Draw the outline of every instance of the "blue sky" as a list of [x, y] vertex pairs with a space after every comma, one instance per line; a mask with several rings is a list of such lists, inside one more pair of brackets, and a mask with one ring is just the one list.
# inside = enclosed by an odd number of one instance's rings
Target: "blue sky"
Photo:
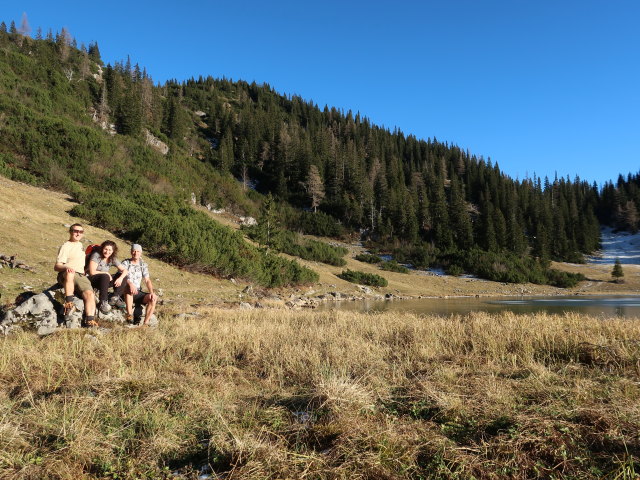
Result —
[[616, 1], [570, 0], [563, 1], [473, 0], [383, 2], [374, 0], [308, 2], [294, 1], [141, 1], [81, 2], [26, 0], [14, 2], [0, 1], [0, 20], [19, 24], [25, 11], [33, 31], [67, 28], [80, 44], [98, 41], [104, 62], [114, 62], [127, 57], [145, 67], [156, 82], [208, 75], [268, 83], [280, 93], [301, 95], [305, 99], [366, 115], [374, 123], [425, 139], [429, 137], [456, 144], [497, 163], [511, 177], [567, 175], [601, 183], [640, 169], [640, 2], [629, 0]]

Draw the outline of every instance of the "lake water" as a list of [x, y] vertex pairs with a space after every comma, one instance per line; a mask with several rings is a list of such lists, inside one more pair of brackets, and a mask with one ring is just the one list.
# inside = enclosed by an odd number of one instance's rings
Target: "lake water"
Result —
[[427, 299], [380, 301], [341, 302], [324, 304], [319, 309], [335, 309], [365, 312], [377, 312], [406, 311], [419, 314], [440, 315], [447, 316], [453, 314], [459, 314], [463, 315], [474, 311], [493, 312], [510, 311], [523, 314], [543, 312], [557, 314], [562, 314], [566, 312], [576, 312], [592, 316], [613, 317], [640, 317], [640, 296], [591, 296], [541, 297], [506, 297]]

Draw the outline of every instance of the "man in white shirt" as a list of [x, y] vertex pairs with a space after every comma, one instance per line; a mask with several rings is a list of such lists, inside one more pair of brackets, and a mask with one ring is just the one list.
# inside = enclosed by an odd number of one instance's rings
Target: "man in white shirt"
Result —
[[75, 307], [73, 303], [73, 295], [75, 291], [84, 300], [84, 313], [82, 325], [86, 327], [97, 327], [98, 323], [95, 320], [95, 312], [96, 306], [94, 293], [90, 282], [84, 273], [85, 261], [85, 253], [81, 241], [84, 231], [82, 224], [76, 223], [71, 226], [69, 230], [70, 236], [69, 240], [62, 245], [59, 250], [54, 269], [58, 273], [57, 280], [64, 288], [65, 294], [64, 313], [65, 317], [71, 313]]

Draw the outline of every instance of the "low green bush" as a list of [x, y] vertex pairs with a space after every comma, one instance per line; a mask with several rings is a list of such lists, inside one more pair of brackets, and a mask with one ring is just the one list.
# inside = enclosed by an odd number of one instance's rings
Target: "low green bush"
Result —
[[359, 254], [355, 256], [355, 260], [363, 262], [372, 264], [376, 264], [382, 262], [382, 260], [379, 256], [371, 254]]
[[292, 261], [284, 259], [248, 244], [241, 234], [219, 224], [203, 213], [194, 210], [189, 206], [171, 198], [150, 193], [142, 193], [126, 198], [116, 195], [91, 191], [80, 196], [83, 203], [71, 210], [73, 214], [85, 218], [95, 225], [118, 233], [132, 241], [143, 244], [153, 254], [179, 265], [190, 266], [222, 276], [235, 276], [254, 281], [265, 286], [271, 287], [317, 282], [318, 274]]
[[[341, 247], [333, 246], [321, 241], [306, 239], [295, 233], [287, 230], [278, 229], [273, 235], [274, 240], [271, 247], [280, 252], [299, 257], [306, 260], [319, 262], [335, 266], [343, 266], [347, 264], [343, 257], [348, 253], [348, 249]], [[260, 242], [259, 233], [259, 226], [245, 228], [249, 238]]]
[[377, 287], [386, 287], [388, 284], [387, 280], [383, 277], [379, 275], [357, 271], [353, 271], [349, 269], [336, 276], [342, 279], [353, 283]]
[[409, 269], [402, 265], [398, 264], [395, 260], [390, 260], [392, 261], [386, 261], [381, 264], [380, 267], [382, 270], [394, 272], [407, 274], [409, 273]]
[[42, 180], [34, 175], [25, 170], [18, 168], [10, 157], [0, 153], [0, 175], [1, 175], [12, 180], [29, 184], [34, 185], [42, 183]]

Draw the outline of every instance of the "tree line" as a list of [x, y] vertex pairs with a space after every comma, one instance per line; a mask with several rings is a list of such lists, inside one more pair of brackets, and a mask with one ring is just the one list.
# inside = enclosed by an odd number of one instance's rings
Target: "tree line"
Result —
[[[600, 188], [578, 178], [510, 178], [492, 161], [455, 145], [432, 138], [424, 139], [372, 124], [366, 116], [278, 93], [272, 86], [209, 76], [156, 84], [144, 68], [130, 60], [104, 65], [97, 43], [79, 46], [67, 31], [29, 36], [22, 27], [0, 25], [0, 47], [7, 70], [0, 78], [0, 88], [6, 96], [0, 105], [11, 117], [2, 146], [4, 152], [16, 154], [16, 165], [39, 174], [62, 189], [78, 188], [72, 182], [107, 182], [115, 192], [135, 186], [185, 199], [192, 191], [202, 204], [224, 205], [243, 213], [256, 214], [268, 193], [276, 199], [284, 224], [309, 233], [332, 232], [335, 236], [357, 231], [374, 250], [389, 251], [423, 266], [447, 261], [462, 252], [507, 253], [514, 258], [529, 256], [547, 265], [550, 260], [577, 261], [598, 248], [600, 222], [632, 230], [638, 228], [638, 178], [630, 176]], [[169, 145], [169, 153], [165, 158], [143, 146], [144, 129]], [[117, 147], [94, 124], [113, 125], [121, 140]], [[130, 175], [123, 179], [111, 178], [114, 167], [129, 166]], [[37, 125], [23, 133], [20, 124]], [[87, 121], [89, 111], [95, 122]]]

